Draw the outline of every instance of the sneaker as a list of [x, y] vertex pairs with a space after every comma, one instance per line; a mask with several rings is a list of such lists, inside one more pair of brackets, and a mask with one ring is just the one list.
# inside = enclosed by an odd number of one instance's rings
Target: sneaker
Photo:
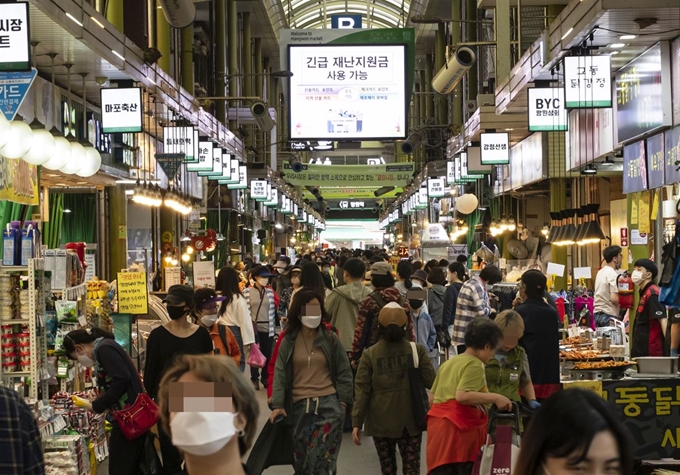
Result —
[[261, 381], [262, 387], [265, 389], [269, 388], [268, 387], [268, 382], [264, 381]]
[[257, 380], [253, 380], [255, 381], [252, 381], [253, 386], [256, 391], [260, 389], [260, 386], [258, 381]]

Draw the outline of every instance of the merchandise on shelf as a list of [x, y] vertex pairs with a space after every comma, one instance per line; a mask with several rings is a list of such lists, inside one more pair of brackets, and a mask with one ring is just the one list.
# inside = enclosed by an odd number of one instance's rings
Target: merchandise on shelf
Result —
[[5, 226], [7, 227], [3, 232], [3, 250], [2, 265], [7, 266], [17, 266], [21, 265], [21, 225], [20, 221], [13, 221]]
[[85, 438], [79, 435], [59, 435], [46, 439], [44, 445], [45, 451], [44, 455], [46, 474], [61, 475], [84, 475], [90, 473], [90, 463]]

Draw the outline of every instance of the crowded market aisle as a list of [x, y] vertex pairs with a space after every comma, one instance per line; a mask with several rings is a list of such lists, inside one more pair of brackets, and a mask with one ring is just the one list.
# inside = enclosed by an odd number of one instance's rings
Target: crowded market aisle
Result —
[[[363, 437], [361, 446], [354, 445], [352, 441], [351, 433], [344, 433], [343, 440], [338, 463], [338, 473], [371, 474], [380, 473], [380, 466], [371, 437]], [[256, 392], [260, 408], [260, 414], [258, 422], [258, 433], [264, 425], [270, 414], [266, 400], [266, 393], [263, 389]], [[265, 475], [291, 475], [293, 472], [293, 468], [289, 466], [282, 466], [278, 467], [272, 467], [264, 472]], [[424, 432], [421, 453], [421, 469], [423, 474], [427, 472], [425, 453], [427, 434]], [[109, 475], [108, 459], [98, 466], [97, 475]], [[401, 471], [401, 461], [399, 457], [398, 463]], [[248, 460], [246, 455], [243, 460]]]

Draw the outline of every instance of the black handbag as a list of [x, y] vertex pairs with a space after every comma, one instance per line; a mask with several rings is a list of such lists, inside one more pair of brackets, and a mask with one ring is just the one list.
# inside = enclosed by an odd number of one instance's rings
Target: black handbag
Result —
[[416, 343], [410, 342], [413, 358], [413, 366], [407, 369], [412, 408], [417, 428], [427, 431], [427, 420], [426, 416], [429, 409], [429, 402], [427, 392], [419, 370], [419, 360]]
[[439, 344], [442, 349], [448, 349], [451, 345], [451, 337], [447, 329], [442, 327], [437, 330], [437, 340]]
[[144, 443], [144, 447], [139, 469], [139, 475], [161, 475], [163, 471], [162, 465], [155, 446], [154, 441], [156, 436], [152, 432], [148, 432], [141, 437], [145, 437]]
[[284, 421], [273, 424], [267, 421], [254, 444], [246, 464], [248, 471], [251, 475], [260, 475], [268, 468], [274, 466], [293, 466], [295, 461], [291, 427]]

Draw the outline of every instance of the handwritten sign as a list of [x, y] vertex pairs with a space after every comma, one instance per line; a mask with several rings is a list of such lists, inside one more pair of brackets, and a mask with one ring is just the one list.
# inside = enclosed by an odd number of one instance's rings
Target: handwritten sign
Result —
[[180, 267], [166, 267], [164, 270], [164, 279], [165, 291], [167, 292], [169, 288], [173, 285], [181, 284], [181, 271]]
[[135, 315], [142, 315], [148, 313], [148, 294], [147, 277], [145, 272], [125, 272], [117, 274], [118, 304], [118, 311], [121, 313], [129, 313]]
[[214, 289], [215, 287], [215, 267], [213, 261], [206, 261], [202, 262], [194, 262], [193, 265], [194, 289], [198, 289], [207, 287]]

